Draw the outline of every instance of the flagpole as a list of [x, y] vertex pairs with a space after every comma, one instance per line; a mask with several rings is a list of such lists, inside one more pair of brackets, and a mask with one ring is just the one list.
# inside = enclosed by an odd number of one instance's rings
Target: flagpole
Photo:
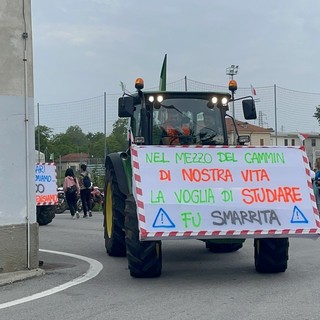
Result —
[[276, 94], [276, 86], [274, 83], [274, 99], [275, 115], [275, 133], [276, 143], [276, 147], [278, 144], [278, 137], [277, 122], [277, 109]]

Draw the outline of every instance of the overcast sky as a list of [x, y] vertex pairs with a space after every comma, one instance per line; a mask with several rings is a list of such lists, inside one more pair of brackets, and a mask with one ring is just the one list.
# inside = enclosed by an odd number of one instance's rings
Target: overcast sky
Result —
[[239, 65], [239, 72], [236, 78], [239, 87], [278, 85], [282, 87], [305, 92], [320, 92], [318, 76], [320, 16], [320, 2], [316, 0], [303, 1], [255, 0], [200, 0], [196, 1], [176, 0], [163, 0], [159, 1], [145, 0], [32, 0], [33, 41], [35, 96], [35, 102], [52, 103], [79, 100], [100, 95], [104, 92], [111, 93], [121, 92], [119, 82], [123, 81], [129, 90], [133, 90], [135, 77], [143, 77], [147, 88], [158, 86], [161, 67], [165, 53], [168, 54], [167, 82], [173, 82], [186, 76], [192, 80], [219, 85], [227, 85], [226, 68], [233, 64]]

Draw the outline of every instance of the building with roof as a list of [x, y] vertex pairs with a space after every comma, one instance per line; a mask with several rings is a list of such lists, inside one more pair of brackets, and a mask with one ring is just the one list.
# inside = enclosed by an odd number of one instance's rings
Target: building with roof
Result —
[[304, 146], [307, 156], [312, 167], [314, 167], [315, 159], [320, 156], [320, 134], [317, 132], [302, 133], [298, 132], [279, 132], [276, 136], [274, 132], [271, 136], [271, 145], [276, 146], [276, 145], [281, 146]]
[[[250, 124], [250, 123], [237, 120], [235, 120], [236, 128], [237, 132], [238, 130], [239, 135], [247, 135], [250, 137], [250, 141], [248, 145], [261, 146], [266, 146], [271, 145], [271, 134], [275, 131], [271, 128], [265, 128]], [[233, 141], [234, 127], [233, 121], [229, 118], [227, 118], [226, 121], [228, 135], [228, 139], [229, 141]]]
[[61, 156], [57, 159], [56, 159], [58, 178], [60, 182], [62, 177], [64, 177], [65, 172], [68, 168], [72, 168], [75, 174], [80, 170], [80, 165], [83, 163], [88, 164], [88, 163], [90, 156], [88, 153], [84, 153], [80, 152], [82, 153], [72, 153], [62, 156]]

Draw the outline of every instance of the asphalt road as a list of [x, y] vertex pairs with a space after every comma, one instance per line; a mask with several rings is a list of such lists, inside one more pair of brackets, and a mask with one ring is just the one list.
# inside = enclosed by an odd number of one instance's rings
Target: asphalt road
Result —
[[126, 258], [115, 258], [107, 256], [104, 246], [102, 219], [101, 213], [95, 213], [93, 218], [74, 220], [67, 214], [57, 215], [51, 224], [40, 227], [40, 249], [40, 259], [44, 261], [45, 275], [0, 287], [0, 320], [19, 319], [56, 319], [77, 320], [150, 319], [154, 320], [171, 319], [243, 319], [250, 320], [283, 319], [316, 320], [320, 319], [319, 288], [320, 240], [302, 239], [290, 239], [289, 266], [285, 273], [277, 274], [259, 274], [254, 271], [253, 239], [246, 240], [243, 248], [237, 252], [225, 254], [214, 254], [206, 250], [203, 242], [195, 240], [174, 240], [163, 241], [163, 272], [161, 277], [156, 279], [135, 279], [130, 277]]

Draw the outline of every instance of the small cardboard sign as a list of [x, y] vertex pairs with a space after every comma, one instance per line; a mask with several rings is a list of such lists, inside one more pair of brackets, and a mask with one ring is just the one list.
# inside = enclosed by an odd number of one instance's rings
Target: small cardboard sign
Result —
[[56, 169], [56, 165], [52, 163], [37, 163], [35, 166], [35, 175], [36, 197], [36, 205], [53, 205], [58, 203], [57, 188]]
[[132, 145], [133, 188], [136, 201], [141, 240], [168, 238], [238, 238], [280, 236], [319, 236], [320, 227], [319, 216], [311, 181], [309, 163], [303, 147], [192, 146], [142, 146]]

